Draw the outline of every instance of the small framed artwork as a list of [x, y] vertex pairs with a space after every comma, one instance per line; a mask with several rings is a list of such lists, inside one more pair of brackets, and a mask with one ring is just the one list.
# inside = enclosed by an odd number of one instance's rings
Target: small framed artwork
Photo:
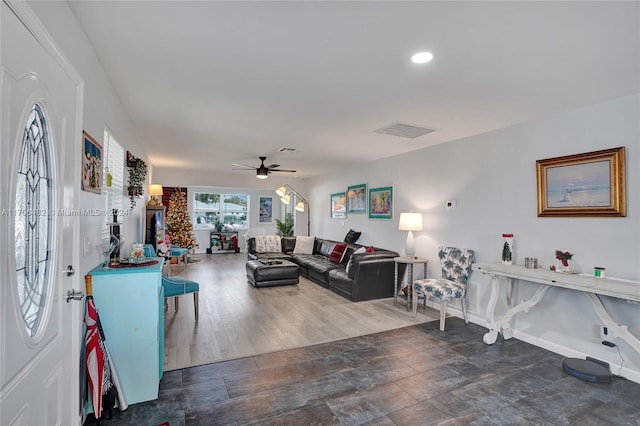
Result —
[[259, 197], [259, 223], [268, 223], [272, 222], [273, 212], [273, 197]]
[[388, 220], [393, 219], [393, 186], [385, 187], [375, 188], [369, 189], [369, 219], [384, 219]]
[[331, 210], [331, 218], [335, 219], [346, 218], [346, 196], [345, 192], [331, 194], [330, 200]]
[[103, 162], [102, 149], [102, 145], [97, 142], [94, 138], [85, 131], [83, 131], [83, 140], [82, 147], [83, 151], [82, 156], [82, 189], [89, 192], [100, 194], [102, 185], [102, 166]]
[[366, 198], [367, 190], [367, 184], [361, 184], [359, 185], [349, 186], [347, 189], [347, 212], [357, 214], [363, 214], [367, 212], [367, 202]]
[[599, 216], [608, 217], [626, 217], [626, 192], [625, 147], [616, 148], [536, 161], [538, 217], [552, 216], [559, 217]]

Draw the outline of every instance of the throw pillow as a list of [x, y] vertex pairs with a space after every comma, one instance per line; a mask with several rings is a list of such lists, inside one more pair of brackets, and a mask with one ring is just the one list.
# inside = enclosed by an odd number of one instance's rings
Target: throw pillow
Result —
[[367, 247], [365, 252], [367, 253], [371, 253], [375, 251], [374, 247], [372, 246], [368, 246], [370, 247]]
[[346, 252], [347, 247], [347, 243], [337, 243], [334, 247], [332, 252], [330, 256], [330, 261], [334, 263], [341, 263], [343, 259]]
[[350, 230], [346, 235], [343, 241], [349, 244], [355, 244], [355, 243], [361, 235], [361, 232], [353, 231], [355, 230], [350, 229]]
[[255, 236], [255, 252], [259, 253], [281, 252], [281, 237], [273, 235], [274, 236]]
[[352, 266], [353, 259], [353, 255], [361, 253], [365, 253], [365, 247], [361, 247], [353, 252], [351, 257], [348, 262], [346, 268], [346, 272], [348, 276], [350, 270]]
[[312, 254], [314, 245], [315, 237], [311, 236], [297, 236], [295, 246], [293, 252], [295, 254]]

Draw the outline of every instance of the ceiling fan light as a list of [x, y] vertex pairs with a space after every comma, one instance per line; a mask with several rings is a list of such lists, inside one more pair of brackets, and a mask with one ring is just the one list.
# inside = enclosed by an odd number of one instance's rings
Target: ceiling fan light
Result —
[[295, 210], [300, 212], [304, 212], [305, 210], [304, 202], [300, 201], [296, 204], [295, 209]]
[[261, 167], [257, 169], [256, 176], [259, 179], [266, 179], [268, 176], [268, 170], [265, 168]]
[[285, 204], [285, 205], [289, 205], [291, 200], [290, 199], [290, 195], [285, 195], [281, 197], [281, 202]]
[[285, 186], [281, 186], [275, 190], [276, 194], [282, 197], [286, 195], [286, 192], [287, 190]]

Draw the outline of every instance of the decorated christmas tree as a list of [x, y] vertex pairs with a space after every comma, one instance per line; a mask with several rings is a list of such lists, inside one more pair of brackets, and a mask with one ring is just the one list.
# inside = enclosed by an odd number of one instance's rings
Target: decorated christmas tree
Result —
[[167, 234], [170, 238], [172, 246], [189, 249], [197, 247], [198, 245], [193, 232], [193, 226], [187, 210], [187, 205], [186, 198], [183, 192], [178, 190], [171, 195], [167, 212]]

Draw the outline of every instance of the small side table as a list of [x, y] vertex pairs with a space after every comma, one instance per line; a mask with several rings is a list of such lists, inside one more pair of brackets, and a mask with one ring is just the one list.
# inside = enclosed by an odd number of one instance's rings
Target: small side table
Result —
[[394, 278], [394, 304], [398, 303], [397, 302], [398, 290], [398, 264], [402, 263], [407, 265], [407, 283], [408, 287], [407, 294], [407, 309], [410, 310], [411, 308], [412, 287], [413, 279], [413, 268], [414, 264], [423, 264], [424, 278], [427, 278], [427, 266], [428, 260], [424, 258], [404, 257], [397, 257], [393, 259], [395, 263]]

